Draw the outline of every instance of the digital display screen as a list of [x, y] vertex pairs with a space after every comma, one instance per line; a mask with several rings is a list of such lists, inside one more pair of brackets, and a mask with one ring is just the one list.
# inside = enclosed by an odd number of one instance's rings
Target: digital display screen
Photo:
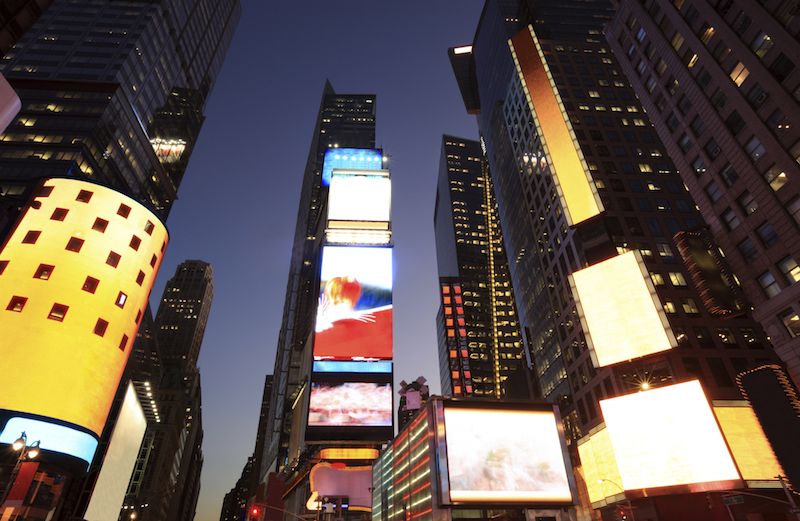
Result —
[[373, 382], [334, 382], [328, 383], [312, 382], [311, 387], [308, 423], [309, 427], [391, 427], [393, 423], [393, 412], [392, 407], [393, 401], [391, 383]]
[[355, 361], [315, 361], [313, 364], [313, 372], [326, 373], [392, 373], [392, 362], [386, 361], [363, 362]]
[[388, 222], [390, 218], [391, 202], [391, 180], [386, 172], [366, 172], [336, 170], [333, 174], [331, 181], [328, 200], [328, 220], [355, 221]]
[[364, 170], [378, 170], [382, 168], [383, 158], [382, 150], [376, 149], [334, 148], [329, 148], [325, 153], [324, 158], [322, 176], [322, 182], [323, 186], [329, 186], [331, 181], [332, 173], [334, 169]]
[[604, 400], [600, 404], [608, 431], [624, 489], [631, 490], [689, 484], [740, 480], [739, 474], [699, 381], [695, 380]]
[[511, 410], [444, 406], [444, 416], [450, 501], [462, 503], [503, 503], [568, 504], [573, 500], [561, 432], [553, 410]]
[[392, 358], [392, 249], [384, 247], [363, 247], [327, 246], [323, 248], [319, 301], [317, 312], [313, 355], [315, 360], [346, 360], [361, 361], [388, 360]]

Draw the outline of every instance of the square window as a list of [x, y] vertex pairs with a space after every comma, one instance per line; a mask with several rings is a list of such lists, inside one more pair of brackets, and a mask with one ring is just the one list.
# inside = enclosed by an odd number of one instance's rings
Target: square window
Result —
[[786, 203], [786, 209], [794, 219], [796, 224], [800, 225], [800, 196], [796, 196]]
[[793, 309], [789, 308], [782, 311], [778, 316], [778, 317], [782, 322], [790, 336], [794, 338], [795, 337], [800, 336], [800, 317]]
[[678, 272], [669, 272], [669, 276], [672, 286], [683, 287], [688, 285], [682, 273]]
[[66, 246], [66, 250], [74, 252], [79, 253], [85, 241], [82, 239], [75, 237], [71, 237], [68, 242]]
[[754, 136], [746, 143], [745, 148], [746, 152], [749, 154], [753, 161], [757, 161], [759, 159], [765, 154], [766, 150], [764, 146], [758, 137]]
[[738, 250], [746, 262], [755, 259], [758, 255], [758, 250], [754, 243], [748, 238], [746, 238], [737, 245]]
[[76, 196], [76, 201], [87, 203], [91, 200], [93, 193], [93, 192], [88, 191], [84, 190], [80, 190], [77, 197]]
[[101, 233], [105, 232], [109, 223], [107, 220], [97, 217], [99, 218], [96, 218], [92, 227], [92, 229]]
[[5, 260], [0, 260], [0, 275], [2, 275], [9, 263], [9, 261]]
[[54, 188], [53, 186], [41, 186], [36, 195], [36, 197], [38, 197], [45, 198], [50, 196]]
[[113, 251], [111, 251], [108, 256], [106, 262], [106, 264], [116, 268], [118, 265], [121, 259], [121, 255]]
[[716, 333], [718, 337], [723, 344], [728, 345], [736, 344], [736, 340], [734, 335], [731, 329], [727, 328], [717, 328]]
[[781, 289], [771, 272], [768, 271], [761, 274], [758, 278], [759, 284], [767, 297], [771, 298], [777, 295], [781, 292]]
[[738, 112], [734, 110], [729, 115], [726, 119], [725, 122], [726, 127], [729, 129], [734, 136], [743, 130], [745, 126], [745, 121]]
[[777, 191], [787, 183], [788, 179], [786, 173], [780, 168], [774, 165], [763, 175], [765, 179], [773, 190], [773, 191]]
[[50, 219], [56, 221], [64, 221], [68, 213], [68, 209], [62, 208], [56, 208], [53, 212]]
[[100, 281], [92, 276], [87, 276], [81, 290], [94, 294], [95, 293]]
[[722, 213], [721, 217], [730, 231], [738, 227], [741, 223], [741, 222], [733, 209], [728, 208]]
[[720, 173], [720, 175], [725, 182], [728, 187], [732, 186], [739, 178], [738, 174], [732, 166], [729, 164], [727, 164]]
[[740, 87], [749, 75], [749, 71], [742, 62], [738, 62], [733, 68], [730, 73], [730, 78], [736, 85]]
[[144, 272], [143, 272], [140, 270], [138, 274], [136, 279], [136, 283], [141, 286], [144, 280], [145, 276]]
[[142, 311], [140, 310], [138, 310], [136, 315], [135, 322], [136, 323], [138, 324], [140, 321], [142, 317]]
[[699, 314], [699, 309], [696, 304], [694, 300], [689, 298], [683, 302], [682, 306], [684, 313], [689, 314]]
[[795, 66], [794, 64], [785, 54], [781, 53], [773, 62], [769, 67], [769, 69], [778, 81], [781, 82], [785, 80], [793, 70]]
[[124, 292], [120, 291], [116, 299], [115, 304], [117, 307], [124, 308], [124, 306], [127, 300], [127, 296]]
[[665, 284], [665, 280], [662, 274], [653, 272], [651, 272], [650, 275], [652, 281], [655, 287], [656, 286], [660, 286]]
[[712, 137], [706, 144], [704, 148], [710, 159], [714, 159], [719, 156], [721, 150], [719, 146], [715, 140]]
[[44, 280], [48, 280], [52, 274], [55, 267], [52, 265], [40, 264], [34, 274], [33, 278]]
[[789, 256], [779, 261], [778, 266], [788, 283], [791, 284], [800, 281], [800, 267], [793, 257]]
[[54, 303], [48, 315], [48, 319], [56, 321], [63, 322], [69, 308], [65, 305], [57, 303]]
[[121, 204], [118, 209], [117, 214], [124, 218], [128, 217], [131, 211], [130, 207], [124, 204]]
[[126, 348], [129, 340], [127, 335], [123, 334], [122, 337], [121, 341], [119, 345], [119, 349], [123, 352]]
[[769, 222], [765, 222], [756, 229], [757, 232], [765, 248], [769, 248], [778, 242], [779, 238], [773, 226]]
[[32, 230], [27, 232], [22, 241], [23, 244], [35, 244], [40, 236], [41, 235], [41, 231]]
[[146, 223], [144, 230], [148, 235], [152, 235], [152, 234], [154, 230], [154, 225], [149, 219]]
[[723, 193], [718, 184], [714, 181], [712, 181], [704, 188], [709, 198], [712, 203], [718, 201], [722, 197]]
[[109, 324], [109, 322], [99, 317], [94, 328], [94, 334], [103, 337], [105, 334]]
[[13, 296], [10, 300], [8, 306], [7, 304], [6, 310], [16, 312], [21, 312], [23, 309], [28, 299], [27, 297]]
[[706, 172], [707, 168], [705, 163], [703, 159], [698, 156], [692, 163], [692, 168], [696, 176], [700, 176]]
[[133, 250], [138, 251], [139, 248], [141, 244], [141, 239], [138, 237], [134, 235], [131, 240], [129, 245]]
[[758, 208], [758, 204], [754, 197], [749, 191], [745, 191], [739, 196], [737, 200], [742, 209], [746, 215], [750, 215], [754, 213]]

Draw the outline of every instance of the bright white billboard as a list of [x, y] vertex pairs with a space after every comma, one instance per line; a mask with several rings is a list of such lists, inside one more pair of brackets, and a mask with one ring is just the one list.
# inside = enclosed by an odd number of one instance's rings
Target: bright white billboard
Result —
[[630, 490], [702, 483], [735, 481], [740, 477], [699, 381], [695, 380], [599, 401], [613, 449], [624, 489]]
[[132, 384], [128, 383], [125, 396], [106, 454], [84, 517], [88, 521], [106, 521], [118, 518], [132, 474], [147, 425], [145, 416]]
[[517, 410], [459, 407], [445, 405], [444, 410], [449, 496], [452, 503], [516, 503], [539, 504], [568, 504], [572, 502], [570, 482], [561, 433], [553, 410]]
[[362, 171], [334, 170], [331, 180], [328, 202], [328, 220], [388, 222], [390, 218], [391, 194], [391, 182], [388, 171]]

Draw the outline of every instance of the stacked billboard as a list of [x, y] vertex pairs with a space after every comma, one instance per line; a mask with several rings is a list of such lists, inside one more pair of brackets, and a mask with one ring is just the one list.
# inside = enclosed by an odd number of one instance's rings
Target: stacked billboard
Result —
[[322, 251], [319, 298], [316, 318], [306, 440], [311, 442], [352, 441], [383, 441], [393, 436], [392, 362], [392, 302], [393, 270], [390, 223], [391, 183], [388, 170], [381, 170], [382, 154], [379, 150], [333, 149], [326, 154], [322, 183], [329, 186], [326, 238]]

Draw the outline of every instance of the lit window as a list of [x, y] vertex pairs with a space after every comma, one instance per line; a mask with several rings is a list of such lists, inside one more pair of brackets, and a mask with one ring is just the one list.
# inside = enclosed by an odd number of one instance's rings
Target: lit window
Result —
[[85, 241], [82, 239], [75, 237], [71, 237], [68, 242], [66, 246], [66, 250], [74, 252], [79, 253]]
[[759, 284], [768, 298], [774, 297], [780, 293], [781, 289], [771, 272], [768, 271], [761, 274], [758, 278]]
[[65, 305], [57, 303], [54, 303], [48, 315], [48, 319], [56, 321], [63, 322], [69, 308]]
[[736, 340], [734, 336], [732, 331], [728, 328], [717, 328], [716, 333], [718, 337], [723, 344], [729, 345], [736, 344]]
[[794, 258], [789, 256], [779, 261], [778, 266], [781, 271], [786, 279], [790, 284], [800, 281], [800, 268]]
[[594, 98], [599, 98], [600, 96], [599, 92], [597, 91], [592, 91], [594, 90], [590, 91], [589, 92], [589, 97]]
[[663, 257], [668, 258], [672, 258], [674, 255], [669, 245], [664, 243], [658, 243], [657, 245], [657, 249], [660, 256]]
[[699, 309], [693, 299], [689, 298], [683, 302], [682, 306], [684, 313], [689, 314], [699, 314]]
[[666, 301], [665, 299], [663, 306], [666, 313], [672, 314], [676, 313], [676, 308], [674, 302], [671, 300], [667, 299]]
[[28, 299], [27, 297], [13, 296], [10, 300], [8, 306], [7, 304], [6, 310], [16, 312], [21, 312], [23, 309]]
[[120, 291], [118, 294], [117, 299], [116, 297], [115, 305], [121, 308], [124, 308], [124, 306], [127, 300], [127, 296], [124, 292]]
[[665, 284], [665, 280], [662, 274], [658, 273], [651, 272], [650, 275], [654, 285], [656, 286], [660, 286]]
[[722, 197], [723, 193], [719, 186], [715, 181], [711, 181], [705, 188], [705, 192], [706, 192], [709, 198], [712, 203], [718, 201]]
[[703, 159], [698, 156], [692, 163], [692, 168], [696, 176], [700, 176], [706, 172], [707, 168], [705, 163]]
[[34, 278], [44, 280], [48, 280], [50, 277], [54, 269], [54, 266], [45, 264], [40, 264], [34, 274]]
[[756, 55], [760, 58], [763, 58], [766, 54], [772, 47], [775, 44], [771, 37], [762, 31], [758, 33], [758, 34], [751, 44], [751, 48]]
[[780, 168], [774, 165], [763, 175], [765, 179], [773, 190], [777, 191], [786, 184], [787, 180], [788, 181], [786, 173]]
[[786, 328], [791, 337], [795, 337], [800, 336], [800, 316], [790, 308], [780, 313], [778, 317]]
[[701, 41], [706, 45], [713, 36], [715, 32], [715, 28], [705, 23], [701, 29]]
[[684, 36], [680, 33], [681, 32], [676, 31], [671, 41], [671, 44], [673, 48], [677, 51], [679, 51], [685, 40]]
[[687, 284], [685, 279], [682, 273], [678, 272], [669, 272], [669, 276], [672, 286], [686, 286]]
[[737, 86], [741, 86], [749, 74], [749, 72], [742, 62], [738, 62], [734, 67], [729, 75], [731, 79]]

